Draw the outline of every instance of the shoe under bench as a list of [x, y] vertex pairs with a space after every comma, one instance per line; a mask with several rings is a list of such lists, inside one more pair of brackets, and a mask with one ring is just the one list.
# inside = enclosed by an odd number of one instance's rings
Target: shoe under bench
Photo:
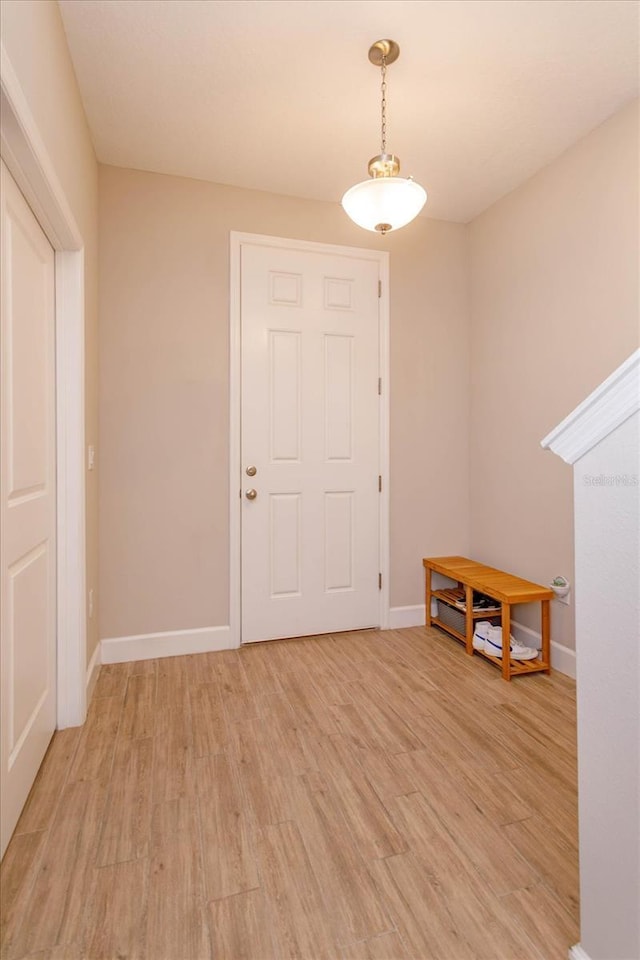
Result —
[[[555, 596], [552, 589], [463, 557], [452, 556], [423, 559], [425, 580], [426, 626], [437, 626], [465, 645], [466, 651], [469, 655], [477, 654], [491, 662], [501, 670], [503, 679], [510, 681], [513, 676], [542, 672], [550, 674], [550, 600]], [[535, 660], [514, 660], [503, 654], [510, 646], [511, 624], [511, 606], [534, 602], [541, 602], [541, 653]], [[499, 658], [473, 648], [474, 620], [487, 619], [497, 615], [501, 616], [503, 656]], [[465, 634], [431, 614], [431, 603], [432, 597], [464, 613]], [[446, 591], [432, 588], [432, 576], [434, 572], [455, 581], [465, 592], [464, 608], [457, 606]], [[473, 611], [473, 591], [480, 592], [497, 601], [500, 609], [494, 613], [485, 610]]]

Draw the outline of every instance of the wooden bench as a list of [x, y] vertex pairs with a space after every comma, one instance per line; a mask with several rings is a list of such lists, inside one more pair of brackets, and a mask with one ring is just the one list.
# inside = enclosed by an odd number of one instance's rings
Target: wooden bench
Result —
[[[426, 625], [439, 627], [464, 644], [469, 655], [476, 653], [488, 660], [501, 669], [503, 678], [508, 681], [514, 676], [540, 672], [550, 673], [550, 601], [554, 596], [553, 590], [463, 557], [453, 556], [422, 559], [426, 572], [425, 579]], [[508, 657], [497, 658], [473, 648], [474, 620], [487, 619], [497, 615], [501, 616], [503, 650], [509, 649], [511, 625], [511, 608], [514, 604], [541, 602], [541, 652], [535, 660], [513, 660]], [[438, 617], [431, 617], [431, 601], [433, 597], [464, 614], [464, 633], [445, 623]], [[433, 571], [457, 582], [459, 588], [464, 589], [464, 607], [457, 606], [448, 592], [432, 588], [432, 575]], [[480, 592], [497, 601], [498, 609], [492, 613], [485, 610], [473, 611], [473, 591]]]

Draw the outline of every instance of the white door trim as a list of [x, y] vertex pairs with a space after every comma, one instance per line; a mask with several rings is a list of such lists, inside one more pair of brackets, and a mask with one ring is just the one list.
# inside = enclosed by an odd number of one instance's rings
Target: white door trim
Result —
[[229, 386], [230, 420], [229, 471], [229, 502], [230, 544], [229, 559], [230, 593], [229, 624], [232, 647], [239, 647], [241, 637], [241, 501], [239, 496], [241, 471], [241, 316], [240, 287], [241, 249], [243, 244], [259, 245], [351, 257], [377, 261], [382, 284], [379, 318], [380, 369], [382, 380], [382, 394], [380, 400], [380, 461], [383, 486], [379, 500], [380, 568], [382, 575], [382, 588], [380, 592], [379, 623], [381, 629], [387, 629], [389, 618], [389, 339], [389, 254], [383, 251], [231, 231], [230, 236], [230, 318], [229, 349], [230, 353]]
[[15, 71], [4, 47], [0, 46], [0, 152], [5, 163], [32, 209], [55, 251], [57, 400], [56, 404], [58, 561], [57, 576], [57, 727], [62, 728], [82, 724], [86, 716], [85, 516], [84, 427], [84, 266], [83, 239]]

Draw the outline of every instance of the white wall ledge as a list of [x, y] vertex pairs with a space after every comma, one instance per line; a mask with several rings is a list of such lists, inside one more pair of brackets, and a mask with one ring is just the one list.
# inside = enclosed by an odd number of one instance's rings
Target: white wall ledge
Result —
[[541, 441], [541, 446], [560, 456], [564, 461], [572, 465], [632, 415], [640, 409], [640, 349], [638, 349]]

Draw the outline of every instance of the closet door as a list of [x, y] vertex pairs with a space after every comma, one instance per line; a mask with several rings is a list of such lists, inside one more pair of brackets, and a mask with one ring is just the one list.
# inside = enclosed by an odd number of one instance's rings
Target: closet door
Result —
[[55, 294], [54, 251], [4, 164], [1, 173], [2, 288], [0, 308], [2, 381], [0, 399], [1, 453], [0, 492], [1, 691], [2, 713], [0, 788], [1, 849], [4, 853], [54, 731], [56, 712], [56, 495], [55, 362]]

